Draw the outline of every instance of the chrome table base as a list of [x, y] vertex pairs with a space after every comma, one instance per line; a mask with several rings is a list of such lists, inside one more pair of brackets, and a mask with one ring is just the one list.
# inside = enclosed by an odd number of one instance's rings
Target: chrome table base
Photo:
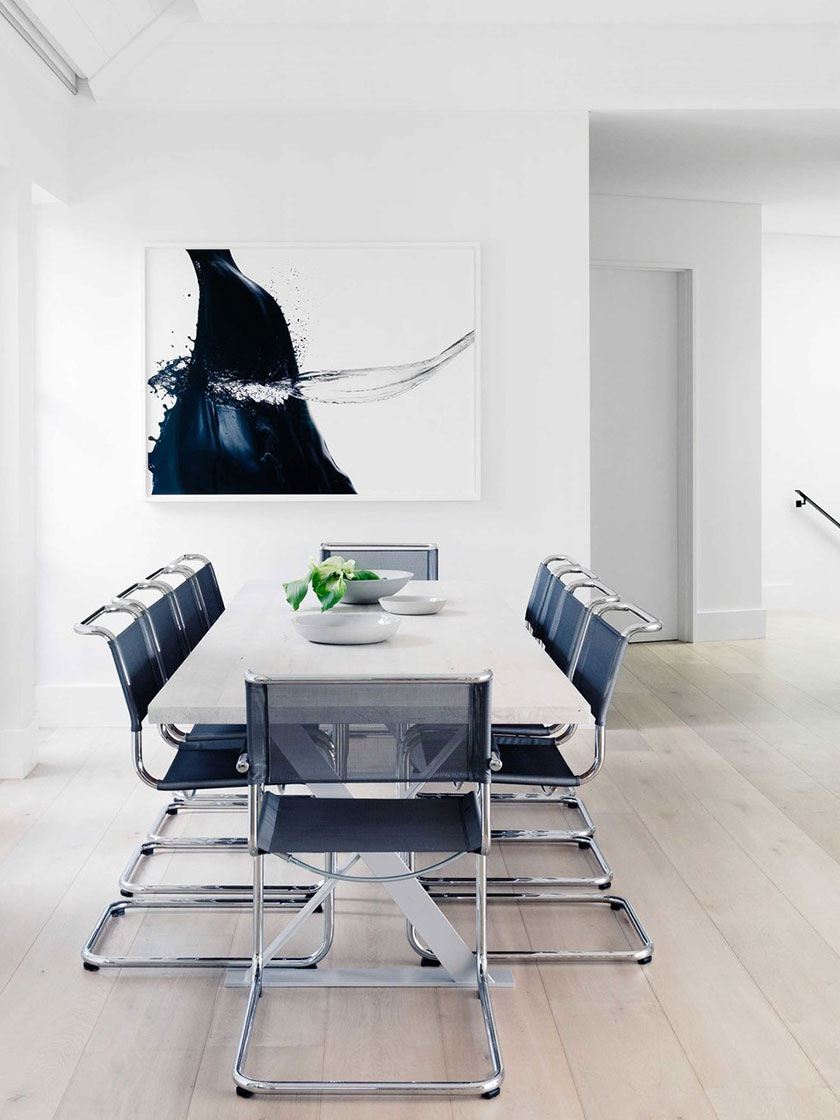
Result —
[[[474, 976], [467, 981], [456, 982], [443, 970], [407, 966], [401, 967], [320, 969], [310, 975], [301, 972], [299, 968], [278, 967], [267, 970], [263, 978], [263, 987], [360, 987], [364, 988], [395, 987], [475, 988]], [[231, 968], [226, 973], [225, 986], [232, 988], [248, 988], [250, 984], [250, 968]], [[513, 972], [508, 969], [498, 969], [488, 979], [488, 985], [492, 988], [514, 988]]]

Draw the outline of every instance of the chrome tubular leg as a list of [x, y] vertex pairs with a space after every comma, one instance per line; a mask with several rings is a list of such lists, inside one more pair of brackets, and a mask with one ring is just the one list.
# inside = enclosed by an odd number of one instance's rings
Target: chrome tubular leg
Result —
[[257, 1083], [245, 1074], [244, 1068], [248, 1053], [259, 999], [262, 992], [262, 976], [257, 967], [253, 965], [251, 977], [248, 1000], [236, 1054], [233, 1071], [233, 1077], [238, 1095], [249, 1097], [253, 1095]]
[[487, 903], [486, 880], [486, 856], [479, 853], [476, 857], [476, 890], [475, 894], [476, 916], [476, 968], [477, 990], [481, 1007], [492, 1070], [490, 1077], [482, 1084], [480, 1092], [486, 1097], [494, 1097], [498, 1095], [504, 1075], [504, 1068], [500, 1049], [496, 1024], [488, 987], [487, 961], [488, 957], [486, 907]]
[[[412, 922], [407, 917], [405, 923], [407, 941], [412, 950], [421, 958], [421, 964], [439, 965], [439, 962], [433, 952], [423, 945]], [[404, 857], [408, 866], [413, 868], [414, 853], [406, 853]]]
[[[205, 795], [200, 799], [185, 801], [177, 796], [161, 810], [145, 840], [134, 850], [120, 876], [119, 883], [120, 892], [123, 897], [166, 895], [164, 896], [196, 896], [207, 895], [251, 898], [251, 884], [195, 884], [147, 883], [135, 877], [144, 860], [160, 851], [174, 853], [246, 850], [248, 846], [248, 837], [162, 835], [160, 830], [165, 819], [182, 811], [248, 811], [247, 795], [236, 794], [219, 796]], [[277, 885], [266, 888], [269, 898], [299, 898], [302, 905], [319, 887], [321, 883]]]
[[525, 842], [529, 841], [544, 842], [585, 839], [593, 837], [595, 832], [595, 824], [584, 802], [575, 795], [567, 794], [556, 797], [551, 794], [503, 794], [492, 794], [492, 801], [499, 804], [540, 805], [563, 806], [577, 811], [580, 815], [582, 823], [580, 827], [560, 830], [508, 829], [493, 829], [493, 842]]
[[[549, 877], [513, 876], [493, 876], [488, 881], [494, 886], [516, 887], [527, 886], [553, 887], [558, 889], [593, 888], [606, 891], [611, 885], [613, 876], [611, 868], [594, 838], [587, 837], [563, 842], [573, 843], [593, 856], [597, 868], [596, 873], [586, 876]], [[467, 877], [429, 876], [420, 880], [433, 898], [451, 901], [472, 899], [472, 892], [468, 890], [473, 880]], [[491, 901], [515, 901], [527, 898], [531, 901], [538, 900], [532, 895], [514, 891], [493, 893], [488, 896]], [[443, 888], [461, 888], [461, 893]], [[550, 901], [553, 896], [549, 894], [544, 899]]]
[[490, 949], [488, 956], [495, 960], [506, 959], [510, 960], [583, 963], [588, 962], [623, 962], [643, 964], [650, 963], [653, 955], [653, 943], [628, 899], [614, 895], [572, 894], [567, 896], [555, 896], [549, 899], [525, 899], [525, 901], [549, 901], [557, 905], [580, 906], [599, 906], [624, 914], [630, 928], [638, 942], [637, 946], [625, 949], [605, 950], [590, 950]]
[[[140, 898], [122, 900], [110, 903], [104, 910], [82, 949], [82, 959], [86, 969], [93, 971], [103, 968], [140, 968], [144, 967], [185, 968], [248, 968], [251, 964], [251, 957], [188, 955], [174, 957], [156, 956], [125, 956], [98, 952], [98, 944], [112, 921], [122, 917], [129, 911], [152, 912], [218, 912], [231, 911], [240, 912], [251, 908], [251, 900], [238, 899], [190, 898], [161, 900]], [[297, 911], [301, 903], [277, 900], [268, 904], [272, 910], [283, 909]], [[297, 961], [283, 961], [285, 967], [301, 967]]]
[[[199, 852], [211, 852], [221, 850], [247, 850], [247, 838], [197, 838], [185, 837], [182, 844], [175, 841], [167, 844], [143, 842], [136, 848], [122, 872], [119, 881], [120, 893], [125, 897], [162, 895], [169, 896], [200, 896], [205, 895], [251, 898], [251, 884], [202, 883], [198, 884], [147, 883], [136, 878], [139, 868], [145, 859], [152, 857], [157, 850], [172, 853]], [[297, 899], [301, 905], [320, 887], [319, 883], [306, 884], [273, 885], [265, 889], [270, 898], [285, 897]]]
[[[248, 1001], [234, 1064], [233, 1077], [237, 1087], [237, 1092], [244, 1096], [252, 1096], [252, 1091], [248, 1088], [250, 1080], [243, 1072], [249, 1048], [258, 1002], [262, 992], [262, 981], [264, 934], [264, 899], [263, 892], [264, 880], [263, 855], [253, 853], [253, 908], [252, 931], [252, 961]], [[256, 797], [252, 789], [252, 798]]]
[[253, 905], [253, 941], [252, 946], [253, 968], [254, 977], [257, 981], [258, 995], [261, 994], [262, 986], [263, 955], [264, 941], [264, 908], [265, 904], [264, 887], [264, 855], [258, 855], [254, 858]]
[[[278, 1081], [250, 1077], [245, 1069], [262, 983], [263, 953], [267, 962], [275, 945], [282, 941], [283, 933], [265, 950], [261, 935], [257, 938], [256, 925], [253, 955], [254, 963], [250, 981], [249, 996], [233, 1070], [233, 1077], [238, 1095], [249, 1097], [256, 1093], [276, 1095], [295, 1094], [357, 1094], [374, 1095], [395, 1094], [434, 1094], [447, 1095], [480, 1093], [488, 1097], [497, 1095], [503, 1075], [503, 1067], [488, 985], [486, 945], [486, 900], [483, 876], [486, 870], [485, 856], [477, 857], [476, 923], [475, 984], [480, 1002], [491, 1061], [491, 1074], [479, 1080], [467, 1081]], [[330, 857], [327, 870], [334, 870], [334, 857]], [[255, 886], [255, 899], [259, 896]], [[326, 883], [322, 890], [328, 891]], [[354, 856], [351, 863], [360, 857]]]
[[[111, 920], [124, 916], [127, 910], [162, 912], [208, 912], [240, 911], [253, 908], [254, 885], [244, 888], [230, 888], [231, 892], [238, 890], [240, 895], [154, 899], [143, 897], [126, 899], [109, 904], [104, 910], [82, 950], [82, 957], [86, 970], [97, 970], [104, 967], [190, 967], [241, 968], [251, 966], [251, 957], [231, 957], [188, 955], [175, 957], [117, 956], [98, 952], [98, 945]], [[323, 899], [323, 932], [321, 942], [313, 952], [305, 957], [283, 958], [269, 963], [268, 968], [312, 968], [329, 953], [333, 941], [335, 924], [331, 895]], [[308, 907], [310, 911], [318, 904], [308, 895], [290, 897], [284, 888], [264, 887], [262, 857], [259, 871], [261, 910], [263, 916], [266, 909], [272, 912], [285, 911], [297, 913]], [[330, 856], [326, 865], [329, 870], [334, 869], [334, 856]]]

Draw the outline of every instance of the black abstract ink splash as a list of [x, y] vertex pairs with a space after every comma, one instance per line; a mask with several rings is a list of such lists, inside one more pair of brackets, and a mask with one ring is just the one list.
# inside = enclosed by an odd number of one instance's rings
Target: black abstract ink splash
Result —
[[166, 361], [149, 380], [149, 387], [167, 402], [159, 436], [148, 458], [154, 494], [356, 494], [351, 480], [336, 465], [310, 416], [307, 400], [338, 405], [387, 400], [417, 388], [475, 342], [472, 330], [440, 353], [421, 361], [383, 367], [301, 372], [283, 310], [269, 293], [239, 271], [229, 250], [188, 250], [199, 282], [198, 319], [193, 354]]
[[244, 380], [267, 387], [276, 382], [294, 385], [299, 377], [296, 355], [282, 309], [268, 292], [240, 272], [228, 250], [188, 250], [198, 279], [199, 297], [195, 343], [189, 359], [175, 359], [174, 403], [165, 412], [158, 438], [148, 458], [155, 495], [198, 494], [355, 494], [351, 480], [337, 467], [310, 415], [306, 401], [291, 394], [281, 401], [252, 398], [222, 403], [209, 386]]

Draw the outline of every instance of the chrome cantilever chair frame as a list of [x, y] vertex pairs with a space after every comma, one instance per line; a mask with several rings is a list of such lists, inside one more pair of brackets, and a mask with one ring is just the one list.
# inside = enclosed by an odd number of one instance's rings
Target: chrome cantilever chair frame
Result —
[[[252, 905], [252, 887], [249, 883], [248, 887], [200, 886], [185, 889], [174, 885], [166, 894], [183, 894], [189, 897], [159, 899], [125, 897], [106, 906], [82, 948], [81, 954], [85, 970], [96, 971], [102, 968], [147, 967], [200, 967], [221, 968], [243, 966], [250, 963], [250, 957], [184, 955], [175, 957], [128, 956], [98, 953], [98, 946], [113, 919], [124, 916], [127, 910], [138, 911], [192, 912], [199, 910], [218, 912], [228, 910], [240, 912]], [[74, 627], [74, 632], [80, 635], [101, 637], [110, 644], [117, 638], [113, 631], [97, 623], [98, 619], [107, 614], [128, 614], [134, 622], [143, 619], [143, 605], [130, 601], [118, 600], [101, 606]], [[308, 957], [285, 960], [285, 967], [314, 967], [330, 950], [334, 933], [334, 916], [332, 900], [328, 899], [323, 905], [324, 933], [321, 945]], [[142, 730], [131, 731], [132, 759], [135, 772], [143, 783], [157, 790], [159, 781], [148, 771], [143, 758]], [[310, 897], [311, 891], [288, 894], [289, 888], [281, 888], [277, 896], [273, 894], [265, 902], [272, 909], [300, 910]], [[127, 680], [129, 675], [118, 647], [117, 649]], [[156, 824], [168, 810], [164, 809]], [[225, 837], [221, 846], [228, 847]]]
[[[551, 805], [576, 810], [582, 819], [582, 827], [562, 830], [536, 829], [493, 829], [493, 842], [576, 844], [580, 849], [589, 853], [595, 864], [591, 874], [547, 877], [517, 876], [493, 876], [488, 879], [490, 886], [546, 887], [576, 889], [596, 888], [605, 892], [612, 885], [613, 871], [594, 837], [595, 824], [582, 799], [566, 787], [544, 787], [541, 794], [491, 793], [491, 800], [503, 804]], [[566, 575], [587, 572], [587, 577], [570, 584], [564, 589], [566, 594], [573, 595], [577, 589], [587, 588], [599, 591], [601, 596], [587, 604], [585, 618], [597, 605], [619, 602], [619, 595], [574, 562], [552, 572], [552, 578], [560, 580]], [[517, 731], [515, 726], [504, 729], [505, 738], [521, 737], [526, 742], [540, 739], [558, 748], [575, 734], [578, 725], [554, 725], [542, 735]], [[461, 877], [436, 876], [421, 881], [430, 889], [458, 887], [470, 881]], [[585, 623], [569, 656], [569, 676], [573, 673], [585, 633]], [[504, 782], [500, 759], [499, 766], [492, 768], [495, 780]], [[413, 933], [409, 928], [409, 940], [415, 951], [421, 951]], [[505, 894], [490, 894], [491, 899], [509, 897]], [[552, 796], [560, 790], [565, 790], [558, 796]]]
[[[195, 795], [190, 798], [175, 796], [160, 812], [144, 840], [140, 842], [130, 857], [119, 878], [120, 895], [126, 897], [166, 895], [206, 896], [250, 898], [251, 884], [165, 884], [145, 882], [136, 878], [141, 865], [158, 852], [177, 853], [247, 850], [248, 836], [177, 836], [163, 835], [160, 830], [167, 819], [182, 811], [247, 811], [247, 794]], [[166, 679], [168, 675], [162, 659], [160, 637], [145, 602], [127, 597], [139, 590], [153, 590], [165, 597], [171, 589], [164, 581], [142, 580], [121, 592], [112, 601], [112, 607], [129, 607], [135, 616], [144, 620], [155, 648], [162, 678]], [[295, 884], [268, 887], [267, 892], [271, 898], [309, 899], [321, 884]], [[158, 725], [158, 731], [165, 742], [178, 750], [184, 739], [184, 733], [172, 725]], [[183, 635], [184, 629], [177, 600], [169, 598], [173, 619]], [[157, 788], [157, 779], [149, 775], [150, 781], [142, 776], [147, 772], [141, 754], [135, 765], [141, 779]]]
[[[654, 945], [630, 902], [620, 895], [528, 890], [515, 890], [508, 893], [488, 894], [488, 901], [523, 903], [543, 903], [556, 905], [609, 907], [611, 911], [622, 913], [639, 944], [616, 950], [546, 950], [490, 949], [487, 954], [494, 959], [503, 959], [568, 962], [632, 962], [646, 965], [652, 958]], [[642, 632], [652, 633], [661, 629], [662, 622], [632, 603], [609, 601], [592, 605], [588, 618], [616, 611], [631, 613], [640, 620], [618, 632], [626, 644], [634, 634]], [[606, 726], [596, 723], [593, 763], [577, 778], [581, 783], [592, 780], [603, 767], [606, 747]], [[433, 898], [442, 901], [467, 901], [471, 896], [462, 890], [442, 891], [433, 889], [432, 883], [447, 883], [446, 878], [425, 881]], [[520, 876], [496, 880], [511, 886], [561, 886], [562, 880]], [[434, 957], [416, 936], [416, 931], [407, 923], [408, 941], [415, 952], [434, 964]], [[460, 887], [462, 880], [448, 880]], [[579, 659], [583, 645], [581, 640], [577, 655]]]
[[[582, 799], [575, 794], [567, 791], [555, 796], [564, 787], [544, 787], [542, 793], [492, 793], [492, 801], [502, 804], [552, 804], [575, 810], [580, 814], [583, 824], [580, 828], [562, 830], [528, 829], [494, 829], [493, 837], [496, 842], [557, 842], [586, 841], [594, 836], [595, 824]], [[580, 589], [591, 589], [600, 593], [586, 608], [590, 612], [599, 605], [620, 601], [620, 595], [588, 572], [584, 578], [567, 585], [567, 594], [573, 594]], [[545, 729], [545, 735], [518, 732], [514, 727], [505, 730], [506, 737], [513, 738], [520, 734], [527, 740], [542, 739], [553, 742], [558, 748], [572, 737], [577, 730], [576, 725], [554, 725]], [[611, 872], [597, 845], [594, 854], [600, 870], [599, 882], [592, 884], [606, 890], [611, 880]], [[571, 653], [568, 675], [572, 676], [585, 634], [582, 630]], [[553, 573], [554, 578], [561, 578], [565, 575], [587, 571], [575, 565]]]
[[[256, 783], [249, 785], [249, 840], [254, 862], [254, 911], [252, 963], [248, 1001], [234, 1064], [233, 1076], [238, 1096], [250, 1097], [256, 1094], [334, 1094], [373, 1095], [416, 1094], [429, 1095], [480, 1094], [488, 1098], [498, 1096], [504, 1076], [504, 1069], [489, 989], [487, 962], [486, 884], [486, 859], [491, 845], [489, 786], [489, 781], [479, 784], [481, 845], [475, 856], [476, 864], [474, 901], [476, 910], [475, 987], [480, 1004], [492, 1069], [487, 1077], [468, 1081], [360, 1081], [330, 1080], [273, 1081], [248, 1075], [245, 1068], [257, 1010], [263, 990], [264, 970], [273, 955], [290, 937], [290, 927], [285, 928], [266, 948], [264, 933], [263, 885], [265, 856], [260, 850], [258, 833], [263, 787]], [[329, 898], [339, 882], [360, 856], [354, 854], [337, 872], [333, 864], [326, 872], [327, 882], [316, 897]], [[488, 684], [492, 676], [489, 671], [473, 678], [422, 678], [425, 684]], [[381, 883], [418, 876], [409, 869], [409, 873], [396, 876], [367, 876], [364, 881]], [[342, 746], [340, 728], [336, 728], [333, 747], [337, 768], [341, 772]], [[246, 681], [251, 685], [269, 685], [271, 680], [246, 671]], [[299, 925], [314, 902], [314, 898], [292, 922]], [[380, 684], [411, 683], [406, 681], [384, 681]]]

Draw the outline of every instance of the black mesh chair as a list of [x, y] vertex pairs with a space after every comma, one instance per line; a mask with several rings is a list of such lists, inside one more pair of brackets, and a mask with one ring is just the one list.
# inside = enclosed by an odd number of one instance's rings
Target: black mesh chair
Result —
[[[542, 591], [540, 611], [540, 631], [544, 637], [541, 644], [561, 672], [571, 677], [591, 608], [606, 603], [617, 603], [619, 596], [579, 564], [570, 561], [549, 572], [548, 581]], [[595, 824], [585, 805], [577, 794], [557, 786], [548, 786], [540, 793], [494, 793], [492, 800], [497, 803], [536, 805], [553, 804], [578, 813], [581, 822], [573, 829], [493, 829], [493, 841], [579, 842], [591, 851], [597, 865], [596, 875], [569, 879], [569, 886], [595, 886], [605, 890], [612, 880], [612, 872], [597, 844], [591, 841], [595, 834]], [[576, 730], [559, 724], [548, 727], [539, 724], [523, 725], [494, 725], [493, 734], [508, 747], [529, 746], [539, 737], [558, 748]], [[586, 603], [577, 596], [585, 593], [593, 597]], [[505, 781], [501, 773], [496, 779], [497, 784]], [[585, 573], [585, 578], [570, 578]]]
[[[495, 1097], [504, 1074], [486, 974], [485, 862], [489, 846], [490, 672], [469, 678], [273, 680], [246, 673], [250, 799], [250, 837], [254, 863], [253, 957], [248, 1003], [233, 1071], [239, 1095], [258, 1093], [478, 1093]], [[333, 862], [325, 873], [329, 881], [307, 907], [334, 890], [339, 881], [379, 882], [398, 904], [405, 901], [407, 884], [418, 875], [397, 853], [420, 852], [437, 867], [470, 852], [475, 854], [476, 949], [474, 956], [474, 988], [480, 1000], [491, 1063], [490, 1073], [480, 1079], [459, 1081], [414, 1081], [266, 1080], [244, 1072], [266, 965], [291, 935], [288, 926], [266, 947], [264, 936], [263, 885], [265, 855], [273, 855], [309, 867], [296, 853], [354, 853], [337, 869]], [[361, 782], [414, 787], [427, 781], [474, 783], [476, 788], [427, 800], [353, 796], [349, 788]], [[400, 726], [398, 739], [351, 737], [341, 732], [350, 726]], [[278, 797], [265, 788], [272, 784], [309, 784], [315, 798]], [[351, 875], [353, 866], [366, 862], [371, 876]], [[332, 729], [328, 739], [313, 730], [313, 723]], [[380, 971], [378, 977], [355, 977], [379, 985], [387, 980]], [[304, 920], [306, 907], [291, 925]], [[414, 886], [425, 906], [429, 900]]]
[[[192, 571], [184, 563], [188, 560], [200, 560], [205, 563], [199, 570], [185, 577], [183, 582], [174, 588], [172, 594], [184, 623], [185, 635], [191, 652], [224, 611], [224, 604], [212, 564], [204, 557], [197, 554], [184, 554], [162, 571], [184, 575], [185, 571]], [[199, 724], [180, 736], [176, 729], [170, 729], [184, 749], [199, 745], [205, 749], [228, 749], [246, 734], [244, 725]]]
[[[170, 598], [179, 631], [178, 641], [184, 649], [184, 656], [193, 650], [224, 611], [224, 603], [212, 563], [201, 554], [183, 554], [170, 564], [155, 570], [145, 580], [139, 581], [119, 593], [115, 600], [121, 602], [128, 600], [141, 607], [146, 605], [136, 599], [137, 591], [152, 590]], [[244, 741], [245, 725], [199, 724], [186, 732], [170, 724], [165, 730], [165, 738], [173, 745], [178, 744], [180, 748], [223, 749], [234, 749]], [[165, 671], [167, 679], [179, 664], [173, 637], [173, 646], [169, 660], [171, 667]], [[158, 603], [146, 608], [153, 622], [155, 613], [163, 613], [163, 606]], [[174, 587], [160, 578], [164, 575], [176, 575], [182, 580]], [[200, 561], [203, 566], [195, 572], [185, 561]], [[240, 798], [234, 799], [236, 807], [242, 807], [244, 802]]]
[[[561, 569], [552, 573], [550, 586], [544, 598], [543, 647], [560, 670], [571, 679], [590, 613], [596, 606], [619, 601], [619, 595], [597, 578], [591, 577], [565, 582], [569, 569]], [[495, 841], [584, 842], [594, 836], [595, 825], [583, 801], [575, 794], [556, 786], [546, 786], [541, 793], [493, 793], [493, 800], [499, 802], [540, 805], [550, 802], [577, 811], [582, 823], [576, 828], [560, 830], [530, 829], [494, 829]], [[537, 738], [558, 749], [574, 732], [574, 728], [562, 725], [494, 725], [494, 734], [506, 747], [531, 746]], [[600, 869], [598, 880], [589, 883], [606, 889], [612, 876], [602, 854], [595, 844], [591, 848]], [[578, 597], [583, 594], [591, 596], [587, 602]]]
[[[156, 777], [149, 771], [143, 757], [143, 727], [150, 703], [167, 679], [164, 665], [177, 659], [177, 643], [172, 633], [176, 613], [168, 596], [163, 597], [154, 608], [154, 613], [129, 599], [102, 606], [74, 627], [76, 633], [101, 637], [107, 641], [129, 716], [134, 770], [143, 783], [161, 791], [227, 790], [247, 787], [245, 740], [226, 750], [177, 750], [163, 777]], [[124, 914], [127, 909], [241, 909], [250, 904], [251, 885], [167, 885], [162, 889], [135, 883], [131, 877], [140, 859], [160, 847], [183, 851], [202, 851], [212, 848], [246, 847], [246, 838], [156, 837], [154, 843], [144, 842], [133, 855], [121, 879], [122, 899], [105, 908], [82, 952], [85, 968], [156, 966], [201, 966], [224, 967], [243, 962], [246, 958], [193, 956], [167, 957], [111, 956], [97, 952], [97, 946], [111, 920]], [[271, 905], [299, 910], [315, 888], [271, 887]], [[321, 948], [311, 957], [301, 959], [295, 964], [308, 967], [327, 952], [332, 934], [332, 915], [330, 907], [325, 907], [325, 933]], [[105, 627], [100, 620], [107, 615], [127, 616], [132, 620], [118, 634]], [[146, 898], [145, 894], [183, 895], [165, 901]]]
[[[120, 877], [120, 893], [125, 897], [145, 895], [246, 895], [251, 887], [234, 884], [160, 884], [139, 879], [140, 868], [151, 857], [161, 852], [169, 853], [228, 851], [247, 847], [247, 836], [169, 836], [162, 831], [165, 822], [182, 812], [204, 812], [237, 811], [243, 814], [247, 807], [247, 795], [244, 791], [237, 794], [216, 791], [200, 796], [177, 789], [169, 803], [162, 808], [151, 829], [131, 855]], [[162, 683], [166, 682], [179, 667], [190, 651], [181, 611], [169, 585], [161, 581], [142, 580], [132, 585], [112, 600], [112, 606], [133, 612], [146, 632], [149, 647], [155, 654]], [[230, 759], [235, 752], [240, 764], [244, 763], [245, 727], [199, 724], [187, 733], [172, 725], [159, 726], [159, 731], [165, 742], [179, 750], [224, 751]], [[272, 888], [272, 894], [308, 897], [319, 885]], [[160, 596], [150, 605], [136, 597], [144, 591]]]
[[[557, 743], [545, 739], [493, 733], [494, 768], [493, 779], [506, 784], [574, 789], [595, 777], [604, 765], [607, 715], [629, 639], [634, 633], [659, 631], [662, 623], [633, 604], [612, 601], [599, 603], [586, 613], [585, 628], [579, 649], [574, 658], [571, 680], [590, 706], [595, 723], [595, 744], [593, 761], [583, 772], [576, 772], [559, 750]], [[488, 896], [493, 901], [609, 906], [613, 910], [622, 912], [639, 945], [618, 950], [571, 950], [565, 949], [489, 950], [492, 957], [535, 960], [580, 961], [634, 961], [647, 964], [652, 956], [652, 944], [630, 903], [621, 896], [589, 893], [557, 893], [557, 888], [569, 886], [569, 880], [555, 877], [516, 876], [494, 879], [508, 889]], [[436, 899], [467, 899], [459, 880], [441, 878], [425, 880]], [[622, 630], [614, 628], [604, 616], [613, 612], [629, 613], [638, 620]], [[410, 937], [416, 952], [423, 949]], [[440, 889], [447, 885], [458, 886], [457, 890]]]
[[323, 561], [332, 556], [339, 555], [348, 560], [355, 560], [358, 568], [370, 569], [411, 571], [416, 579], [425, 580], [435, 580], [439, 579], [438, 548], [437, 544], [411, 544], [399, 545], [385, 544], [321, 543], [319, 560]]

